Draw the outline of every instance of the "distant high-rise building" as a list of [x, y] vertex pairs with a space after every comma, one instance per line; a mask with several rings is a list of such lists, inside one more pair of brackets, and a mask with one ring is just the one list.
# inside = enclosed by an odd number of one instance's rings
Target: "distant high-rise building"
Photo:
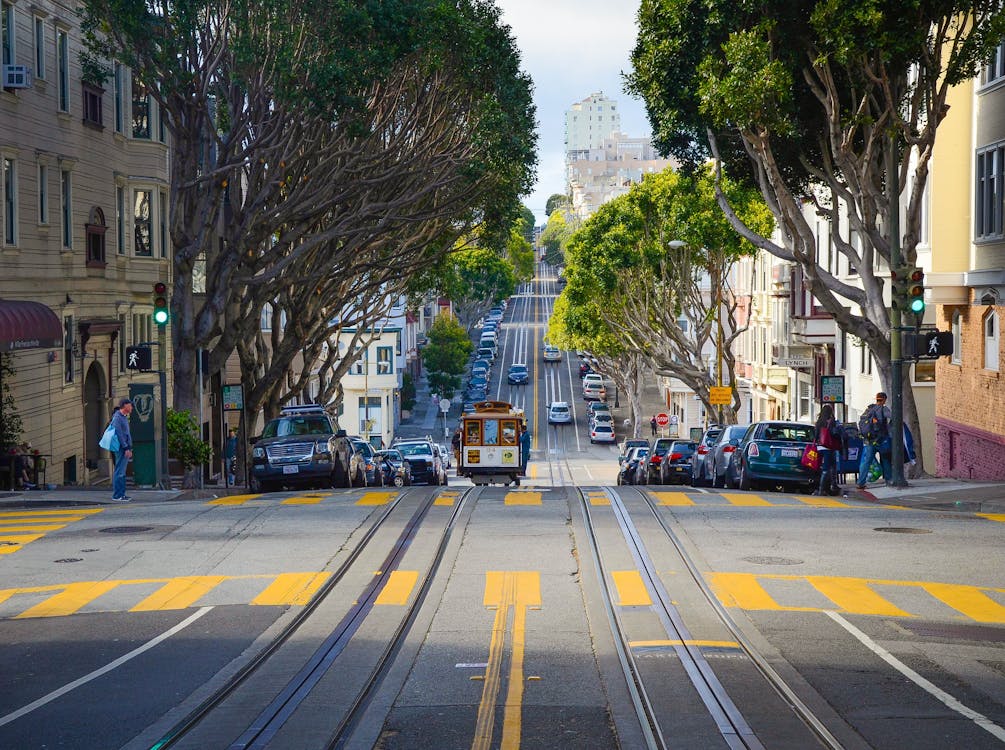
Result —
[[607, 97], [601, 92], [596, 92], [583, 100], [572, 105], [566, 112], [566, 133], [565, 144], [567, 161], [580, 158], [577, 153], [603, 147], [604, 142], [612, 133], [620, 131], [621, 121], [616, 101]]

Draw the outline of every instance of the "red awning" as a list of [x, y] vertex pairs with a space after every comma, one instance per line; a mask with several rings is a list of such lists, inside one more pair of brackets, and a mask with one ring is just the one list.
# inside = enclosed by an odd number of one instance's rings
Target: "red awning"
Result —
[[52, 349], [61, 347], [63, 343], [63, 334], [61, 320], [48, 306], [37, 302], [17, 300], [0, 300], [0, 352], [8, 352], [39, 348]]

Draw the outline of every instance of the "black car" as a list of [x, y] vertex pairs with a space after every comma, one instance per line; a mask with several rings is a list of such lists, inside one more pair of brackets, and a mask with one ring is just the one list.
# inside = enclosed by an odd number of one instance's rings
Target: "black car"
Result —
[[617, 485], [627, 485], [636, 484], [638, 468], [640, 462], [645, 462], [650, 449], [646, 446], [637, 446], [628, 449], [625, 460], [621, 462], [617, 478]]
[[397, 449], [377, 450], [375, 457], [382, 486], [394, 486], [398, 487], [410, 485], [412, 481], [410, 464]]
[[269, 421], [260, 436], [253, 439], [251, 478], [253, 491], [267, 492], [286, 487], [320, 486], [329, 487], [361, 486], [366, 484], [366, 469], [364, 459], [343, 431], [335, 432], [333, 421], [320, 405], [308, 405], [285, 408], [278, 417]]
[[515, 363], [509, 366], [507, 374], [507, 380], [509, 384], [516, 385], [526, 385], [529, 381], [529, 373], [527, 365], [522, 363]]
[[446, 484], [446, 474], [443, 468], [438, 451], [432, 441], [420, 439], [395, 442], [392, 447], [400, 452], [404, 459], [409, 462], [413, 482], [423, 482], [433, 485]]
[[667, 453], [660, 466], [660, 478], [661, 484], [690, 484], [692, 458], [697, 447], [697, 443], [689, 441], [673, 441], [668, 448]]
[[662, 480], [661, 466], [669, 451], [670, 447], [674, 441], [669, 438], [658, 438], [653, 444], [646, 463], [644, 481], [639, 482], [645, 484], [660, 484]]
[[358, 455], [365, 471], [365, 486], [372, 486], [380, 483], [375, 454], [375, 450], [372, 445], [361, 437], [353, 436], [349, 439]]

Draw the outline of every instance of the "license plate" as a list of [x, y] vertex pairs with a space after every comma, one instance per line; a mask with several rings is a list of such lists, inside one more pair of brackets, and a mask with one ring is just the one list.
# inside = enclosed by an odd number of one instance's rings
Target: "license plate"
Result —
[[780, 451], [780, 455], [783, 457], [801, 457], [803, 452], [802, 450], [791, 448], [782, 448]]
[[295, 465], [288, 466], [283, 466], [283, 474], [297, 474], [299, 471], [299, 467]]

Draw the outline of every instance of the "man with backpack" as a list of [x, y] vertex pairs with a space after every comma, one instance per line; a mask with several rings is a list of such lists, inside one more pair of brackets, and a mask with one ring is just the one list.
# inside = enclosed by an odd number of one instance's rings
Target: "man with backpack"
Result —
[[892, 412], [886, 404], [887, 395], [884, 391], [876, 394], [876, 402], [868, 407], [859, 420], [859, 431], [863, 441], [857, 484], [857, 489], [864, 489], [868, 480], [870, 467], [874, 458], [878, 452], [884, 480], [889, 482], [891, 475], [891, 445], [889, 425], [892, 418]]

